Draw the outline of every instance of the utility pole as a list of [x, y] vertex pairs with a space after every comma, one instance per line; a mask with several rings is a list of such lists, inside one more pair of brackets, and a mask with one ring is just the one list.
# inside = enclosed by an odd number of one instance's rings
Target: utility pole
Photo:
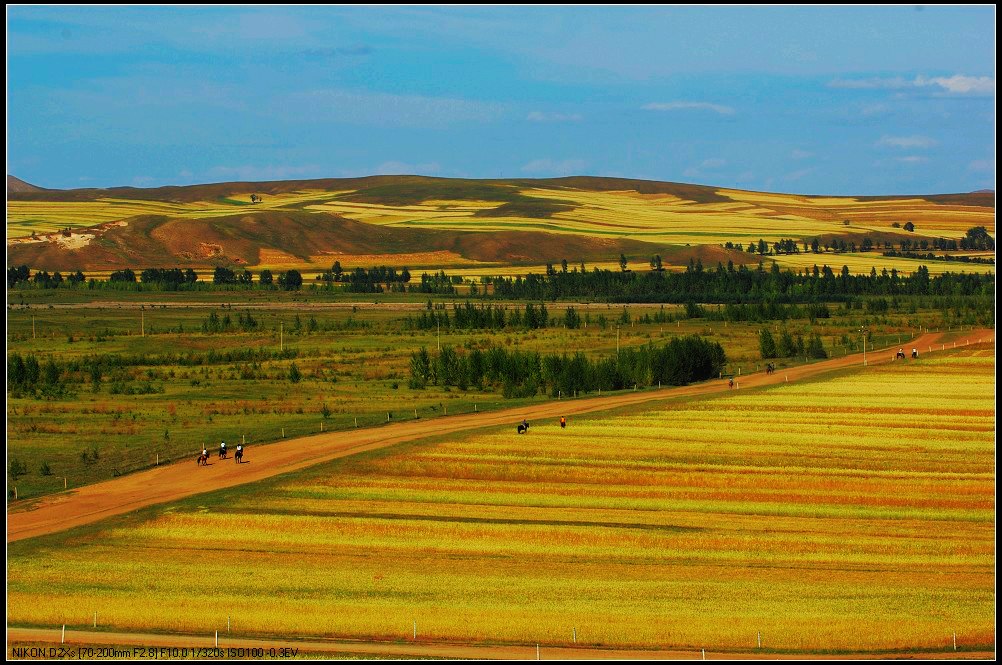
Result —
[[280, 322], [280, 353], [284, 351], [284, 345], [283, 332], [284, 334], [283, 326], [283, 322]]
[[145, 313], [144, 310], [141, 310], [141, 336], [145, 338], [145, 321], [144, 317]]
[[861, 326], [860, 331], [861, 329], [863, 344], [863, 363], [865, 367], [867, 365], [866, 358], [866, 336], [867, 330], [865, 326]]
[[617, 340], [616, 338], [617, 344], [617, 356], [619, 355], [620, 349], [620, 343], [619, 326], [617, 326]]
[[437, 322], [437, 349], [440, 353], [441, 350], [440, 337], [440, 322]]

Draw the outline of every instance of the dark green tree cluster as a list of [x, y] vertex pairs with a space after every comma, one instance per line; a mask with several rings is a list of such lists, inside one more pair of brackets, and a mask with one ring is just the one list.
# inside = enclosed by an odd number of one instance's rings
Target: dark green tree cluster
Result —
[[527, 303], [524, 308], [515, 308], [510, 311], [501, 306], [485, 305], [478, 306], [471, 303], [454, 304], [452, 318], [446, 310], [427, 310], [415, 317], [408, 316], [406, 320], [407, 327], [423, 330], [433, 330], [438, 328], [468, 330], [479, 329], [484, 330], [491, 329], [498, 330], [507, 328], [538, 329], [548, 327], [549, 315], [545, 304], [537, 304]]
[[398, 273], [393, 267], [379, 266], [368, 269], [359, 267], [349, 272], [344, 271], [338, 260], [330, 269], [316, 278], [328, 284], [345, 283], [349, 292], [360, 293], [377, 293], [383, 291], [383, 285], [402, 285], [411, 281], [411, 275], [409, 269], [405, 267]]
[[7, 270], [7, 283], [9, 288], [12, 288], [22, 282], [27, 282], [30, 278], [30, 273], [29, 268], [25, 265], [17, 267], [9, 267]]
[[156, 268], [149, 268], [142, 271], [140, 278], [141, 282], [145, 285], [155, 285], [166, 290], [178, 290], [187, 285], [195, 284], [198, 280], [196, 273], [190, 268], [183, 271], [179, 268], [164, 269]]
[[827, 265], [798, 272], [780, 270], [776, 264], [768, 271], [761, 265], [756, 269], [718, 265], [716, 269], [706, 271], [700, 262], [691, 262], [684, 272], [617, 272], [595, 269], [591, 272], [556, 272], [552, 275], [530, 274], [524, 277], [496, 277], [488, 280], [493, 286], [494, 297], [499, 299], [554, 300], [560, 298], [604, 299], [610, 301], [690, 303], [755, 303], [759, 302], [800, 303], [842, 302], [865, 296], [946, 295], [954, 297], [991, 295], [994, 291], [994, 274], [948, 273], [931, 277], [926, 266], [920, 266], [913, 275], [903, 276], [893, 269], [888, 273], [853, 276], [845, 265], [838, 274]]
[[30, 354], [24, 358], [16, 352], [7, 356], [7, 390], [11, 395], [16, 396], [30, 395], [48, 397], [57, 397], [65, 394], [65, 387], [62, 381], [63, 372], [60, 366], [51, 358], [40, 364], [37, 358]]
[[303, 281], [301, 273], [296, 270], [289, 270], [278, 275], [277, 281], [278, 287], [283, 290], [290, 291], [299, 290], [302, 286]]
[[457, 387], [464, 390], [471, 386], [481, 389], [499, 389], [506, 398], [533, 396], [542, 390], [554, 395], [616, 390], [637, 386], [668, 385], [681, 385], [718, 376], [726, 362], [725, 354], [720, 344], [695, 336], [674, 338], [661, 346], [650, 345], [622, 350], [617, 355], [598, 360], [591, 360], [583, 354], [546, 354], [507, 349], [493, 345], [484, 350], [475, 349], [462, 354], [452, 347], [444, 347], [440, 353], [432, 355], [424, 348], [412, 354], [410, 366], [411, 374], [409, 385], [413, 388], [422, 388], [429, 384]]
[[243, 270], [240, 274], [231, 269], [224, 267], [216, 267], [214, 271], [213, 280], [213, 284], [218, 285], [249, 285], [253, 283], [253, 274], [247, 270]]
[[205, 333], [214, 333], [229, 332], [238, 330], [245, 332], [255, 331], [260, 328], [259, 322], [251, 315], [249, 311], [238, 313], [237, 321], [235, 326], [228, 313], [221, 317], [214, 311], [202, 322], [202, 331]]
[[769, 330], [761, 329], [759, 336], [760, 355], [764, 359], [769, 359], [781, 357], [786, 358], [796, 358], [805, 357], [817, 359], [825, 359], [828, 355], [818, 334], [811, 335], [806, 345], [803, 338], [799, 333], [795, 338], [788, 330], [783, 330], [777, 343]]
[[137, 281], [135, 273], [130, 269], [124, 269], [111, 272], [109, 276], [109, 281], [115, 283], [134, 283]]

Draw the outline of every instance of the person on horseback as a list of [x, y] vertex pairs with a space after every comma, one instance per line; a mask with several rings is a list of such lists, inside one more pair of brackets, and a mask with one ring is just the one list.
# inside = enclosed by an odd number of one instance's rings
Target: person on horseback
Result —
[[728, 382], [729, 389], [733, 389], [734, 385], [734, 381], [732, 377], [730, 380], [729, 378], [729, 384]]
[[566, 417], [562, 416], [561, 416], [560, 421], [560, 425], [561, 429], [567, 428], [566, 427]]
[[242, 462], [243, 452], [243, 446], [239, 443], [236, 450], [235, 458], [238, 463]]

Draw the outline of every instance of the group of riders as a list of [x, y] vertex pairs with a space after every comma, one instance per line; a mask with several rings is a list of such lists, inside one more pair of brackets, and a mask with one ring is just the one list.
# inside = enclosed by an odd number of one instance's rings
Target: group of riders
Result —
[[[519, 434], [523, 434], [527, 432], [529, 428], [529, 424], [527, 420], [523, 418], [523, 421], [517, 425], [517, 431]], [[567, 420], [565, 416], [561, 416], [559, 420], [559, 424], [561, 429], [565, 429], [567, 425]]]
[[[903, 348], [899, 348], [898, 352], [896, 354], [895, 359], [905, 359], [906, 357]], [[914, 359], [918, 359], [918, 353], [917, 348], [913, 348], [910, 356]]]
[[[228, 456], [226, 449], [226, 442], [219, 442], [219, 460], [225, 460]], [[523, 418], [517, 429], [519, 434], [524, 434], [529, 431], [529, 422]], [[198, 464], [203, 465], [208, 464], [208, 451], [203, 448], [198, 458]], [[243, 446], [237, 443], [235, 457], [237, 465], [243, 460]], [[567, 428], [567, 416], [560, 416], [560, 429], [563, 430]], [[776, 366], [770, 363], [766, 367], [766, 374], [770, 375], [776, 372]], [[894, 358], [901, 359], [905, 359], [905, 353], [903, 349], [898, 349], [898, 355]], [[919, 351], [916, 349], [912, 349], [912, 358], [919, 358]], [[727, 388], [734, 388], [734, 380], [730, 378], [727, 382]]]
[[[198, 465], [207, 465], [209, 457], [207, 449], [203, 447], [203, 449], [197, 460]], [[227, 459], [229, 455], [225, 441], [221, 441], [219, 449], [219, 459]], [[243, 453], [243, 445], [238, 443], [235, 453], [235, 460], [238, 464], [242, 463]]]

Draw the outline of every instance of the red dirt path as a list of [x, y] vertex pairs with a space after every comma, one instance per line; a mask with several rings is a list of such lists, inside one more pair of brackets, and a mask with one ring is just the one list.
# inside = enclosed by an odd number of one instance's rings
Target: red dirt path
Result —
[[[223, 461], [213, 458], [209, 466], [196, 468], [194, 458], [46, 497], [24, 509], [7, 507], [7, 542], [54, 533], [152, 505], [170, 502], [198, 494], [248, 483], [302, 469], [335, 459], [422, 438], [499, 425], [512, 425], [524, 418], [533, 421], [576, 415], [642, 403], [728, 392], [727, 381], [715, 380], [689, 386], [597, 397], [555, 401], [493, 412], [476, 413], [397, 423], [379, 427], [319, 434], [250, 448], [243, 464], [237, 465], [232, 459]], [[761, 372], [740, 377], [737, 382], [738, 389], [776, 384], [812, 377], [834, 370], [862, 364], [862, 354], [856, 354], [778, 371], [770, 377]], [[942, 343], [943, 333], [927, 333], [906, 344], [923, 352]], [[891, 362], [893, 351], [889, 348], [866, 353], [869, 366]], [[962, 337], [976, 343], [979, 338], [994, 344], [994, 330], [975, 330]]]

